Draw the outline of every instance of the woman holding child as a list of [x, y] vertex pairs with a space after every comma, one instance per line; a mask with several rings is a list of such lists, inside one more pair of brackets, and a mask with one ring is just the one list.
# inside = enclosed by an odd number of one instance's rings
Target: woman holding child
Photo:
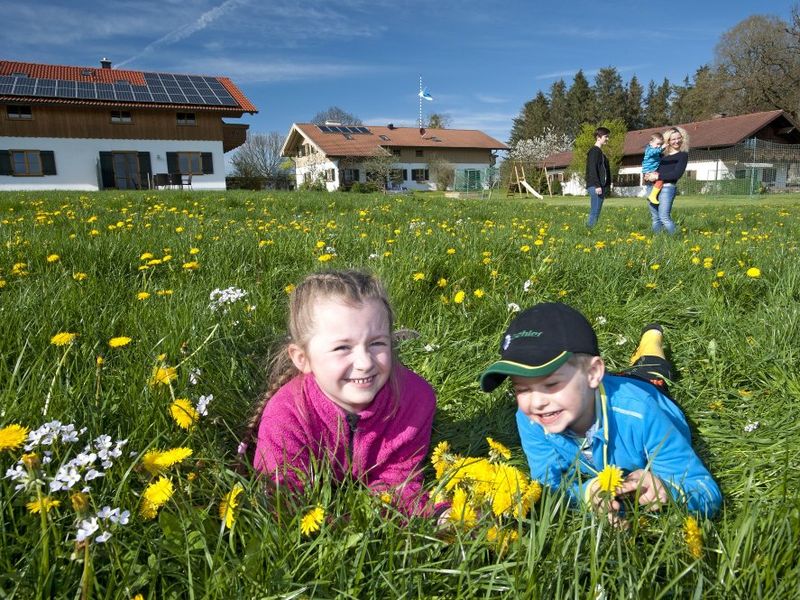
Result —
[[648, 205], [651, 215], [653, 232], [658, 232], [664, 230], [673, 235], [676, 227], [671, 218], [671, 211], [676, 192], [676, 184], [685, 171], [688, 161], [689, 139], [688, 135], [684, 129], [679, 127], [673, 127], [664, 132], [664, 149], [658, 170], [644, 174], [644, 180], [650, 183], [647, 189], [647, 195], [649, 196], [656, 181], [663, 181], [663, 186], [658, 196], [658, 204], [649, 201]]

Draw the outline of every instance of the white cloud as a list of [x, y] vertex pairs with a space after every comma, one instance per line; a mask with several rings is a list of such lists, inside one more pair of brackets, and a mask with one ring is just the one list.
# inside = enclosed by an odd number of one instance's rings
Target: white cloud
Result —
[[311, 61], [273, 61], [268, 58], [253, 60], [238, 60], [230, 58], [214, 58], [208, 59], [191, 60], [178, 62], [172, 70], [189, 73], [202, 73], [208, 75], [223, 75], [232, 79], [238, 84], [249, 83], [269, 83], [283, 81], [294, 81], [312, 79], [333, 79], [376, 72], [380, 67], [363, 64], [335, 63]]
[[500, 104], [508, 102], [508, 99], [500, 97], [488, 95], [480, 94], [476, 94], [475, 97], [481, 102], [489, 104]]

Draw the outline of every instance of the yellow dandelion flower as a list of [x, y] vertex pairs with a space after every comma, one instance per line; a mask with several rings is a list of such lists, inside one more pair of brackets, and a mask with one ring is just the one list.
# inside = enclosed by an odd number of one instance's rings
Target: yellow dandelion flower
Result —
[[508, 461], [511, 457], [511, 452], [506, 446], [490, 437], [486, 438], [488, 444], [490, 448], [490, 459], [497, 459], [502, 458]]
[[199, 262], [195, 261], [191, 261], [189, 262], [183, 263], [182, 268], [185, 270], [195, 270], [199, 268]]
[[724, 277], [725, 273], [725, 271], [723, 270], [721, 270], [717, 272], [716, 275], [717, 278], [721, 278]]
[[476, 289], [475, 291], [474, 289], [473, 295], [477, 298], [481, 298], [485, 296], [485, 293], [483, 289]]
[[452, 301], [456, 304], [462, 304], [465, 298], [465, 292], [461, 290], [457, 292], [456, 293], [454, 297]]
[[144, 518], [154, 518], [159, 508], [168, 502], [174, 493], [174, 487], [170, 479], [163, 476], [156, 481], [150, 484], [143, 493], [142, 498], [142, 506], [140, 512]]
[[29, 430], [28, 428], [18, 424], [12, 424], [0, 429], [0, 450], [14, 450], [23, 444], [28, 434]]
[[168, 385], [177, 378], [177, 371], [175, 367], [161, 366], [154, 367], [149, 384], [152, 386], [156, 386], [157, 384]]
[[391, 504], [392, 500], [392, 496], [389, 492], [385, 491], [381, 493], [379, 497], [381, 501], [385, 504]]
[[446, 287], [447, 283], [447, 279], [445, 278], [439, 278], [437, 282], [437, 286], [441, 288]]
[[170, 406], [169, 411], [171, 416], [178, 426], [184, 429], [190, 429], [199, 419], [199, 415], [189, 400], [185, 398], [178, 398]]
[[5, 288], [7, 284], [6, 280], [2, 279], [0, 279], [0, 289]]
[[623, 480], [622, 470], [618, 467], [609, 463], [598, 473], [597, 478], [600, 490], [609, 493], [614, 493], [617, 488], [622, 484]]
[[60, 256], [57, 254], [49, 254], [46, 259], [48, 263], [52, 263], [57, 262], [60, 260]]
[[325, 515], [325, 511], [321, 506], [317, 505], [308, 511], [301, 519], [300, 528], [302, 534], [307, 536], [319, 530], [323, 521]]
[[321, 249], [321, 248], [325, 247], [326, 243], [323, 241], [317, 241], [315, 245], [317, 249]]
[[145, 252], [140, 256], [140, 260], [144, 261], [147, 260], [154, 258], [154, 256], [153, 254], [149, 252]]
[[96, 359], [96, 365], [98, 368], [102, 366], [103, 365], [105, 361], [103, 357], [101, 356], [97, 356]]
[[172, 466], [180, 463], [189, 457], [193, 454], [193, 450], [185, 447], [178, 447], [166, 450], [161, 450], [153, 449], [146, 452], [142, 459], [142, 463], [145, 469], [152, 474], [156, 474]]
[[60, 332], [51, 337], [50, 343], [57, 346], [63, 346], [72, 343], [76, 338], [79, 335], [75, 333], [64, 332]]
[[759, 278], [761, 275], [761, 271], [759, 268], [755, 267], [751, 267], [746, 270], [746, 275], [751, 278]]
[[465, 527], [473, 527], [477, 521], [477, 513], [468, 501], [467, 492], [461, 488], [456, 488], [451, 506], [449, 518], [453, 523], [461, 525]]
[[131, 600], [144, 600], [144, 598], [142, 594], [141, 593], [137, 593], [136, 595], [131, 598]]
[[456, 253], [456, 252], [455, 248], [448, 248], [446, 252], [448, 255], [452, 255]]
[[132, 340], [132, 338], [123, 336], [117, 336], [119, 337], [114, 337], [109, 340], [108, 345], [112, 348], [116, 348], [123, 347], [129, 344]]
[[651, 265], [650, 268], [651, 270], [656, 271], [660, 269], [660, 264], [656, 264], [658, 263]]
[[436, 446], [431, 456], [431, 462], [435, 470], [437, 479], [441, 479], [447, 467], [451, 463], [450, 450], [450, 444], [446, 441], [441, 441]]
[[72, 276], [74, 280], [79, 282], [84, 280], [88, 278], [87, 274], [83, 272], [75, 272]]
[[296, 288], [295, 284], [289, 283], [291, 284], [287, 284], [284, 288], [285, 293], [287, 294], [291, 294]]
[[244, 487], [240, 483], [236, 483], [228, 493], [221, 499], [219, 506], [219, 517], [223, 522], [225, 527], [229, 529], [232, 527], [235, 520], [235, 510], [238, 505], [238, 496], [244, 491]]
[[185, 231], [185, 228], [181, 226], [179, 226], [175, 228], [175, 232], [177, 233], [181, 233]]
[[649, 282], [645, 284], [645, 287], [648, 289], [655, 289], [657, 286], [658, 285], [654, 282]]
[[520, 251], [524, 253], [525, 253], [529, 252], [531, 248], [530, 247], [529, 245], [524, 245], [520, 247]]
[[193, 248], [190, 248], [189, 253], [191, 255], [196, 255], [200, 253], [200, 249], [195, 247], [191, 247]]
[[326, 254], [323, 254], [318, 257], [318, 261], [322, 262], [326, 262], [330, 261], [333, 257], [333, 255], [329, 253], [324, 253]]
[[414, 281], [420, 281], [425, 279], [425, 274], [421, 272], [417, 272], [412, 275], [413, 282]]
[[688, 551], [693, 557], [697, 559], [701, 558], [703, 550], [703, 543], [702, 532], [696, 519], [690, 516], [685, 519], [684, 524], [684, 538], [686, 542]]
[[52, 509], [60, 507], [60, 500], [55, 500], [48, 496], [46, 496], [39, 499], [35, 500], [26, 504], [26, 507], [30, 513], [48, 512]]
[[531, 506], [539, 501], [541, 497], [543, 489], [540, 483], [535, 480], [530, 480], [524, 493], [518, 505], [514, 507], [513, 513], [516, 518], [525, 517], [528, 513]]
[[136, 296], [137, 300], [145, 300], [150, 297], [151, 293], [143, 291], [142, 292], [138, 292]]

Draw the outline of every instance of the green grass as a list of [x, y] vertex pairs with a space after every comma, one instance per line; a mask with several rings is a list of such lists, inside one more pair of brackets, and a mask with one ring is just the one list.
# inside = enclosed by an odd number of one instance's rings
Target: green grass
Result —
[[[47, 193], [0, 194], [0, 428], [16, 422], [32, 429], [53, 418], [88, 429], [76, 446], [60, 447], [44, 470], [50, 474], [101, 433], [129, 442], [105, 477], [91, 481], [91, 515], [105, 505], [132, 511], [131, 523], [113, 529], [110, 541], [75, 547], [77, 518], [64, 491], [51, 494], [62, 503], [43, 519], [24, 506], [36, 497], [35, 484], [17, 493], [10, 478], [0, 479], [0, 597], [178, 598], [288, 597], [415, 598], [620, 597], [799, 598], [800, 484], [800, 350], [800, 199], [796, 197], [678, 197], [674, 209], [680, 232], [674, 238], [650, 235], [648, 213], [641, 199], [609, 199], [596, 229], [586, 230], [587, 198], [458, 200], [431, 194], [404, 196], [255, 192], [177, 193]], [[457, 452], [486, 455], [486, 435], [512, 447], [514, 464], [526, 468], [514, 424], [515, 401], [505, 392], [480, 394], [475, 377], [495, 356], [501, 332], [512, 316], [506, 305], [561, 299], [581, 309], [594, 323], [609, 368], [625, 367], [643, 324], [656, 320], [664, 324], [669, 355], [680, 374], [672, 389], [693, 427], [695, 445], [722, 488], [726, 503], [718, 519], [701, 523], [705, 547], [699, 561], [689, 555], [683, 535], [684, 512], [673, 506], [656, 515], [635, 515], [630, 531], [618, 531], [581, 510], [569, 509], [560, 495], [547, 493], [528, 518], [510, 524], [520, 535], [503, 552], [487, 541], [488, 516], [470, 531], [439, 531], [431, 520], [403, 518], [354, 483], [335, 487], [324, 476], [299, 500], [267, 496], [257, 480], [235, 472], [237, 440], [265, 378], [265, 363], [284, 334], [286, 286], [313, 270], [328, 267], [371, 268], [388, 285], [400, 326], [416, 329], [421, 336], [400, 343], [401, 360], [430, 381], [439, 395], [433, 442], [446, 439]], [[176, 492], [154, 521], [139, 518], [140, 496], [151, 479], [138, 460], [149, 448], [191, 447], [193, 457], [168, 471]], [[172, 397], [196, 399], [213, 393], [208, 415], [189, 431], [178, 428], [167, 413]], [[220, 528], [219, 501], [238, 482], [245, 487], [233, 529]], [[248, 293], [226, 313], [209, 310], [209, 292], [232, 285]], [[303, 512], [319, 503], [327, 516], [320, 532], [304, 538], [298, 528]], [[179, 375], [171, 387], [147, 384], [161, 356]], [[13, 465], [23, 450], [0, 451], [0, 475]], [[79, 334], [74, 344], [53, 346], [49, 339], [62, 330]], [[172, 260], [140, 270], [145, 252]], [[134, 338], [128, 346], [111, 350], [106, 342], [115, 335]], [[188, 380], [192, 368], [203, 372], [197, 385]], [[757, 279], [745, 274], [751, 266], [762, 271]], [[456, 292], [465, 291], [464, 303], [453, 303]], [[197, 259], [196, 271], [181, 265]]]

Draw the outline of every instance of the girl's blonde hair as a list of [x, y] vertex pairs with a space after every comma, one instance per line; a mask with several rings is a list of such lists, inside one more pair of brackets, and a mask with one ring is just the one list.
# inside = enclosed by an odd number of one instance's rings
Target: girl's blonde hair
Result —
[[689, 134], [681, 127], [676, 126], [668, 128], [663, 134], [664, 143], [668, 145], [670, 140], [673, 135], [677, 133], [682, 136], [682, 142], [681, 146], [678, 151], [687, 152], [689, 151], [689, 145], [690, 141], [689, 138]]
[[[300, 373], [289, 356], [288, 347], [292, 344], [305, 348], [314, 331], [314, 308], [323, 300], [338, 300], [351, 307], [359, 307], [372, 300], [380, 301], [386, 310], [390, 336], [393, 329], [394, 317], [387, 293], [380, 281], [372, 274], [355, 270], [317, 272], [307, 275], [290, 294], [287, 324], [288, 335], [276, 351], [269, 363], [269, 373], [267, 389], [256, 404], [248, 422], [243, 442], [248, 446], [253, 445], [257, 436], [261, 415], [270, 398], [285, 384]], [[392, 349], [392, 359], [393, 367], [390, 371], [389, 384], [396, 390], [394, 366], [396, 362], [394, 343]]]

